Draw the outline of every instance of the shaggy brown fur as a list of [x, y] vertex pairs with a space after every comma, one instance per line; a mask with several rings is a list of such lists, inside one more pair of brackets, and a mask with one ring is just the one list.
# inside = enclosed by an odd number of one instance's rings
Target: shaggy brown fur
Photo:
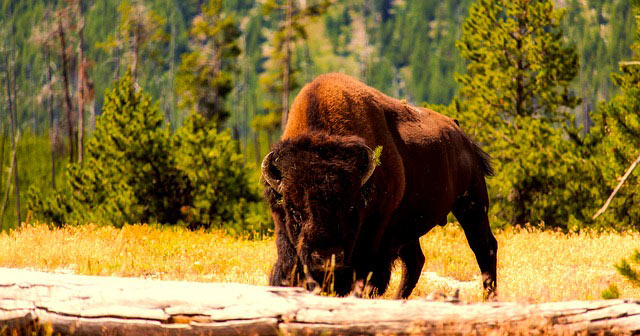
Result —
[[[270, 285], [296, 285], [295, 279], [309, 277], [321, 282], [326, 264], [334, 255], [336, 266], [336, 292], [344, 295], [351, 289], [353, 280], [364, 280], [371, 273], [370, 283], [379, 295], [386, 291], [394, 259], [399, 257], [404, 264], [403, 277], [396, 297], [405, 298], [410, 295], [420, 276], [424, 260], [418, 239], [436, 225], [445, 225], [448, 212], [452, 211], [461, 224], [483, 274], [485, 291], [490, 296], [495, 294], [497, 243], [491, 232], [487, 218], [488, 200], [484, 177], [492, 173], [487, 154], [467, 138], [454, 120], [430, 110], [412, 106], [392, 98], [343, 74], [327, 74], [319, 77], [303, 88], [293, 103], [282, 139], [265, 160], [263, 175], [267, 181], [265, 193], [275, 222], [278, 257], [270, 278]], [[363, 186], [361, 180], [371, 166], [370, 152], [378, 146], [382, 146], [381, 163]]]

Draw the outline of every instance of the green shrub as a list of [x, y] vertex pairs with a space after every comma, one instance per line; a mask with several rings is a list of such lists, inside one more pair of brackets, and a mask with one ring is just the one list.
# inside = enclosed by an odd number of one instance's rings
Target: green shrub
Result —
[[[626, 259], [622, 259], [619, 264], [616, 264], [615, 267], [620, 274], [624, 276], [627, 280], [631, 281], [635, 286], [640, 286], [640, 271], [634, 268]], [[629, 258], [632, 264], [640, 265], [640, 252], [636, 249], [633, 254]]]
[[608, 288], [602, 291], [601, 296], [604, 300], [616, 299], [620, 298], [620, 292], [616, 284], [615, 283], [611, 283]]
[[177, 168], [188, 180], [191, 201], [190, 205], [183, 206], [181, 210], [184, 216], [184, 221], [190, 228], [205, 227], [225, 227], [236, 233], [244, 231], [260, 233], [265, 233], [271, 224], [261, 200], [259, 187], [238, 150], [238, 143], [232, 139], [229, 130], [218, 133], [214, 122], [208, 121], [199, 114], [192, 113], [185, 121], [184, 126], [178, 130], [173, 139], [173, 155]]
[[78, 213], [82, 213], [81, 209], [81, 204], [72, 204], [72, 199], [68, 188], [65, 188], [61, 191], [55, 192], [51, 195], [47, 196], [43, 196], [38, 188], [32, 185], [27, 192], [27, 207], [32, 212], [35, 219], [43, 221], [59, 226], [65, 223], [74, 223], [78, 222], [72, 217]]
[[[619, 263], [614, 266], [618, 272], [635, 286], [640, 286], [640, 271], [636, 268], [640, 263], [640, 251], [635, 250], [633, 254], [629, 257], [630, 263], [626, 259], [622, 259]], [[612, 299], [620, 297], [620, 293], [616, 284], [610, 284], [609, 288], [603, 291], [601, 295], [605, 299]], [[635, 265], [635, 267], [631, 265]]]

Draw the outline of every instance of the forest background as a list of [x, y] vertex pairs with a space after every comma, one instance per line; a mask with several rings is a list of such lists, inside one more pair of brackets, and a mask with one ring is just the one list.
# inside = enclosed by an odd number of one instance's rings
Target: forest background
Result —
[[[627, 99], [637, 88], [637, 70], [619, 68], [620, 62], [635, 59], [631, 49], [637, 32], [630, 0], [580, 1], [553, 1], [554, 6], [564, 11], [558, 26], [545, 29], [560, 33], [558, 41], [577, 58], [564, 71], [571, 73], [569, 80], [551, 85], [566, 89], [568, 100], [555, 106], [554, 113], [569, 112], [565, 119], [551, 118], [538, 128], [528, 130], [532, 140], [519, 133], [498, 133], [520, 146], [497, 144], [477, 133], [479, 126], [470, 124], [478, 114], [472, 83], [463, 76], [474, 76], [474, 57], [464, 53], [474, 43], [471, 28], [464, 37], [464, 27], [474, 1], [377, 0], [295, 1], [196, 0], [86, 1], [1, 0], [2, 87], [0, 101], [1, 229], [16, 228], [20, 219], [34, 218], [58, 223], [107, 222], [114, 224], [150, 222], [180, 224], [192, 227], [225, 226], [235, 231], [267, 232], [271, 224], [265, 206], [260, 202], [257, 166], [279, 134], [282, 99], [290, 102], [302, 85], [322, 73], [337, 71], [349, 74], [390, 95], [418, 105], [425, 104], [459, 119], [464, 128], [495, 157], [498, 173], [489, 186], [495, 200], [491, 212], [494, 227], [528, 223], [571, 230], [587, 227], [637, 228], [640, 222], [637, 188], [640, 175], [636, 170], [607, 213], [597, 221], [591, 218], [639, 153], [638, 107]], [[188, 70], [204, 65], [198, 59], [198, 50], [210, 56], [220, 49], [220, 68], [212, 72]], [[138, 149], [118, 142], [143, 135], [151, 139]], [[631, 129], [632, 142], [623, 136], [610, 136], [618, 124]], [[507, 162], [522, 156], [531, 166], [513, 170]], [[217, 94], [198, 100], [198, 88], [214, 88]], [[477, 9], [492, 5], [506, 6], [502, 1], [477, 1]], [[131, 167], [112, 172], [111, 163], [124, 162]], [[290, 63], [288, 84], [283, 84], [283, 64]], [[527, 157], [522, 153], [548, 153], [549, 157]], [[122, 119], [124, 110], [142, 119]], [[211, 148], [211, 153], [194, 153], [195, 148]], [[209, 75], [215, 83], [188, 73]], [[97, 120], [103, 120], [104, 132], [95, 127]], [[129, 178], [121, 185], [115, 182], [125, 175]], [[82, 122], [72, 112], [82, 110]], [[206, 49], [211, 39], [218, 47]], [[204, 118], [188, 117], [199, 112]], [[622, 73], [612, 81], [611, 73]]]

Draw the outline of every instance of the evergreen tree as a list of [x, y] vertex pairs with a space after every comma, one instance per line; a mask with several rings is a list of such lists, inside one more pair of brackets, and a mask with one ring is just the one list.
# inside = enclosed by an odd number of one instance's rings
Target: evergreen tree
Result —
[[188, 179], [191, 202], [180, 209], [189, 228], [206, 227], [225, 228], [232, 232], [266, 233], [272, 224], [261, 198], [257, 179], [247, 167], [242, 156], [238, 151], [236, 141], [232, 140], [229, 130], [218, 132], [213, 121], [208, 121], [199, 114], [193, 113], [185, 121], [185, 125], [178, 130], [173, 139], [173, 153], [177, 169]]
[[[308, 3], [295, 0], [266, 0], [263, 6], [263, 12], [271, 18], [273, 27], [269, 39], [269, 48], [266, 55], [269, 59], [266, 65], [268, 71], [261, 77], [260, 82], [271, 96], [271, 100], [266, 100], [264, 106], [266, 111], [280, 117], [280, 127], [285, 128], [291, 92], [300, 86], [296, 78], [297, 67], [295, 69], [292, 57], [298, 40], [306, 40], [307, 34], [305, 27], [309, 20], [324, 14], [332, 0], [315, 0]], [[275, 120], [279, 118], [267, 117], [256, 125], [264, 125], [266, 120]], [[278, 125], [266, 125], [266, 129], [273, 129]]]
[[117, 226], [127, 223], [149, 222], [176, 223], [180, 218], [180, 206], [185, 203], [185, 183], [176, 168], [170, 153], [170, 139], [169, 130], [162, 126], [163, 118], [147, 94], [134, 88], [132, 75], [128, 72], [112, 91], [106, 93], [104, 109], [97, 122], [97, 128], [87, 145], [87, 161], [84, 166], [70, 165], [68, 175], [74, 200], [87, 206], [94, 215], [96, 220], [105, 220]]
[[[141, 68], [140, 61], [146, 59], [159, 60], [161, 51], [158, 44], [168, 39], [162, 28], [166, 20], [159, 16], [152, 10], [141, 0], [123, 0], [118, 7], [119, 21], [119, 25], [116, 33], [109, 36], [106, 41], [98, 44], [99, 47], [107, 51], [116, 55], [116, 73], [118, 72], [122, 61], [119, 55], [123, 54], [126, 64], [130, 66], [134, 82], [138, 82], [139, 68]], [[116, 78], [120, 77], [116, 74]]]
[[[594, 124], [593, 133], [603, 138], [601, 149], [601, 154], [598, 158], [598, 167], [601, 169], [605, 186], [603, 195], [598, 201], [602, 202], [619, 183], [621, 178], [630, 167], [633, 162], [640, 158], [640, 0], [633, 0], [634, 11], [636, 18], [636, 43], [632, 45], [634, 60], [619, 63], [620, 71], [611, 75], [615, 85], [620, 88], [621, 93], [609, 101], [601, 104], [594, 118]], [[636, 229], [640, 229], [640, 180], [640, 169], [636, 168], [630, 174], [609, 205], [608, 209], [601, 218], [603, 225], [620, 228], [632, 227]]]
[[551, 0], [523, 0], [509, 1], [479, 0], [472, 6], [463, 26], [463, 34], [457, 45], [463, 58], [468, 59], [467, 74], [456, 76], [462, 87], [460, 91], [460, 104], [453, 111], [465, 128], [495, 159], [497, 177], [489, 180], [489, 189], [492, 195], [494, 222], [518, 224], [530, 223], [567, 228], [577, 228], [585, 217], [584, 208], [592, 207], [590, 194], [598, 192], [579, 178], [590, 179], [589, 166], [582, 164], [590, 149], [577, 135], [569, 110], [577, 106], [580, 100], [569, 92], [569, 85], [578, 72], [578, 61], [575, 48], [565, 44], [561, 27], [563, 11], [554, 9]]
[[76, 163], [69, 166], [67, 172], [67, 188], [51, 197], [44, 199], [33, 190], [30, 196], [30, 206], [36, 217], [59, 224], [84, 222], [105, 223], [120, 227], [126, 223], [177, 223], [181, 218], [180, 207], [188, 202], [188, 193], [186, 181], [176, 168], [170, 153], [170, 138], [169, 129], [162, 127], [163, 119], [147, 94], [135, 89], [131, 73], [129, 71], [112, 90], [106, 94], [102, 115], [98, 118], [96, 130], [87, 143], [87, 153], [84, 164]]
[[222, 127], [229, 114], [224, 103], [227, 96], [233, 88], [233, 75], [238, 70], [236, 64], [240, 51], [238, 44], [238, 39], [241, 33], [234, 17], [223, 13], [223, 0], [210, 0], [208, 5], [203, 5], [201, 14], [194, 18], [189, 34], [191, 38], [190, 46], [191, 52], [183, 54], [181, 63], [178, 70], [176, 89], [180, 98], [179, 106], [201, 114], [207, 119], [217, 123], [218, 129]]
[[498, 124], [508, 124], [514, 129], [518, 127], [518, 117], [534, 117], [547, 121], [556, 121], [566, 119], [560, 108], [574, 108], [580, 100], [570, 95], [568, 89], [570, 82], [577, 76], [578, 60], [575, 47], [566, 45], [560, 25], [564, 11], [553, 9], [552, 1], [538, 0], [534, 1], [526, 0], [508, 1], [480, 0], [470, 7], [469, 16], [463, 26], [463, 34], [457, 45], [463, 58], [470, 61], [466, 75], [457, 76], [458, 81], [463, 85], [460, 93], [463, 98], [482, 104], [483, 119], [494, 121]]

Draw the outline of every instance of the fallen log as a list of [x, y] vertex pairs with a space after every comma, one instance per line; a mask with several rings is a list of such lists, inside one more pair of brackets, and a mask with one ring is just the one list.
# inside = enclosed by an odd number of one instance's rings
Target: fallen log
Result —
[[282, 288], [226, 283], [205, 283], [149, 280], [132, 278], [69, 275], [0, 268], [0, 335], [24, 334], [38, 332], [69, 335], [301, 335], [458, 334], [525, 334], [536, 333], [564, 335], [569, 334], [640, 334], [640, 300], [581, 301], [532, 304], [497, 302], [468, 304], [417, 299], [405, 301], [323, 297], [314, 295], [298, 288]]

